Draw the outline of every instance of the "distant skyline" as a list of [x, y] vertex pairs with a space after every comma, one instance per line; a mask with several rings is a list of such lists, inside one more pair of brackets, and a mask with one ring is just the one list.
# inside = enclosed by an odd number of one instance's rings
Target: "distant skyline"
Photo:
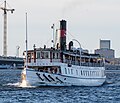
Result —
[[[84, 49], [88, 49], [90, 52], [94, 52], [95, 49], [99, 49], [99, 45], [100, 39], [105, 40], [103, 39], [111, 40], [111, 49], [115, 49], [115, 57], [120, 57], [120, 45], [119, 47], [120, 41], [120, 0], [38, 0], [33, 0], [35, 1], [27, 0], [6, 0], [8, 4], [8, 8], [10, 7], [15, 9], [15, 10], [14, 14], [8, 13], [7, 18], [8, 16], [8, 33], [7, 35], [8, 55], [16, 56], [16, 48], [19, 44], [20, 48], [20, 56], [22, 56], [23, 52], [25, 49], [25, 14], [27, 11], [28, 15], [28, 49], [33, 49], [33, 47], [34, 43], [37, 47], [43, 47], [45, 43], [48, 47], [52, 46], [51, 39], [52, 41], [52, 31], [51, 27], [53, 23], [54, 23], [57, 28], [58, 24], [58, 23], [61, 19], [65, 19], [67, 22], [67, 41], [69, 41], [73, 39], [77, 39], [81, 44]], [[3, 12], [4, 11], [0, 10], [0, 43], [0, 55], [4, 54], [3, 53]], [[0, 0], [0, 4], [1, 4], [5, 1], [4, 0]], [[78, 46], [77, 42], [75, 45]]]

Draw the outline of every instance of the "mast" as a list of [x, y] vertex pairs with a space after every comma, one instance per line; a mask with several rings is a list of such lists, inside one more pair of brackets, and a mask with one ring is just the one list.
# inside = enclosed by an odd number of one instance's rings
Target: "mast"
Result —
[[26, 41], [25, 39], [26, 47], [26, 53], [25, 57], [26, 55], [26, 60], [24, 64], [24, 68], [21, 73], [21, 85], [22, 87], [26, 87], [27, 86], [26, 75], [26, 70], [28, 67], [28, 63], [27, 50], [28, 52], [27, 47], [28, 47], [27, 44], [27, 12], [26, 15]]
[[26, 45], [26, 68], [28, 68], [28, 55], [27, 57], [28, 51], [28, 42], [27, 38], [28, 40], [27, 33], [27, 12], [26, 14], [26, 41], [25, 39]]

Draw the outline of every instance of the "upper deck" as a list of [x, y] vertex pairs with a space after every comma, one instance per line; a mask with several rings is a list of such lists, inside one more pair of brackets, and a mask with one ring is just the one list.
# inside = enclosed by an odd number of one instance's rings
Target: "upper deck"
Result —
[[[28, 64], [31, 64], [29, 65], [33, 64], [38, 65], [40, 63], [44, 65], [47, 63], [50, 63], [47, 65], [52, 65], [54, 62], [54, 64], [57, 63], [63, 63], [68, 64], [68, 66], [74, 65], [81, 66], [99, 67], [103, 67], [104, 65], [104, 57], [103, 59], [100, 55], [96, 54], [89, 54], [82, 51], [76, 50], [77, 51], [70, 50], [62, 51], [58, 49], [48, 48], [36, 48], [33, 50], [28, 50]], [[25, 52], [24, 53], [25, 55]]]

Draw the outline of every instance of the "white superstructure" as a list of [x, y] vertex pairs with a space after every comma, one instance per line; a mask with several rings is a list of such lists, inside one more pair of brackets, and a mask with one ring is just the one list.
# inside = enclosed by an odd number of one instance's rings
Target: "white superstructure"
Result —
[[[66, 21], [62, 20], [61, 22], [60, 29], [61, 30], [60, 35], [60, 43], [57, 44], [57, 48], [45, 48], [47, 47], [41, 48], [35, 48], [32, 50], [28, 50], [27, 53], [28, 60], [27, 64], [28, 66], [26, 75], [27, 81], [30, 85], [45, 86], [98, 86], [102, 85], [105, 81], [106, 77], [105, 75], [104, 58], [97, 54], [90, 54], [82, 51], [82, 49], [80, 49], [72, 50], [73, 44], [72, 40], [69, 44], [69, 49], [66, 49]], [[25, 51], [24, 54], [26, 54]]]

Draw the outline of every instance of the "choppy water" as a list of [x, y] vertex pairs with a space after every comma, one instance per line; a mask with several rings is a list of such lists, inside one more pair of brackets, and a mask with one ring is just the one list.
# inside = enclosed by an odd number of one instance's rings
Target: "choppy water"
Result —
[[120, 72], [112, 72], [107, 73], [107, 84], [106, 82], [103, 86], [97, 87], [38, 87], [22, 88], [18, 86], [18, 84], [20, 80], [20, 76], [21, 70], [0, 70], [0, 103], [120, 103]]

